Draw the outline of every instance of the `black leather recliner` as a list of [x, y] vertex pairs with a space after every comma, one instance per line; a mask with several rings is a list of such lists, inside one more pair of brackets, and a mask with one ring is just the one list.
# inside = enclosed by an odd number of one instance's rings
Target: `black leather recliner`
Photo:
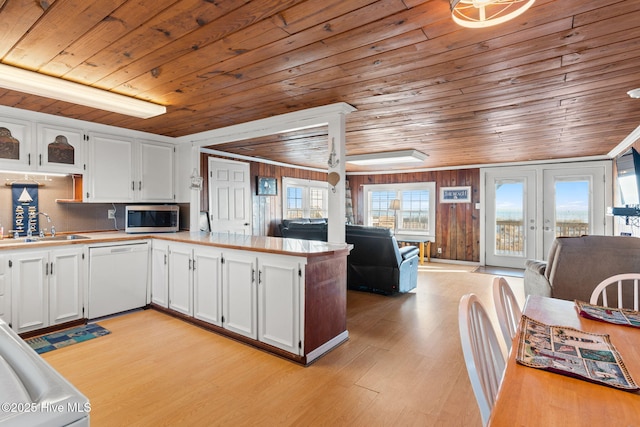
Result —
[[[419, 248], [412, 246], [399, 248], [396, 239], [388, 228], [357, 225], [346, 225], [346, 242], [352, 244], [353, 248], [347, 259], [347, 284], [350, 289], [363, 290], [388, 294], [399, 292], [407, 292], [417, 287], [417, 277], [419, 254]], [[327, 241], [327, 223], [319, 220], [299, 219], [295, 220], [284, 220], [280, 229], [282, 237], [311, 240]]]
[[364, 290], [389, 294], [400, 292], [407, 292], [417, 287], [417, 279], [419, 255], [419, 249], [414, 246], [406, 246], [400, 249], [395, 238], [389, 229], [378, 227], [372, 227], [356, 225], [346, 225], [346, 242], [354, 245], [348, 257], [347, 285], [351, 289]]

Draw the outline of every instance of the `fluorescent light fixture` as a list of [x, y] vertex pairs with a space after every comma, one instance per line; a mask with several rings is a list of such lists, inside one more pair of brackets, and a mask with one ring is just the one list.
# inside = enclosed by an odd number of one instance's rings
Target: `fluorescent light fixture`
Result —
[[58, 78], [6, 65], [0, 63], [0, 87], [21, 92], [72, 103], [140, 118], [149, 118], [166, 113], [167, 107], [131, 97], [114, 93]]
[[416, 150], [401, 150], [399, 151], [374, 153], [358, 155], [346, 156], [346, 162], [358, 165], [392, 164], [393, 163], [408, 163], [423, 162], [429, 155]]
[[25, 172], [13, 170], [0, 170], [0, 173], [12, 174], [17, 175], [24, 175], [24, 179], [28, 179], [28, 176], [32, 176], [53, 177], [66, 177], [70, 175], [69, 173], [61, 173], [39, 172], [30, 172], [32, 171]]
[[640, 88], [639, 88], [628, 91], [627, 93], [630, 97], [636, 99], [640, 98]]
[[452, 14], [452, 19], [459, 25], [470, 28], [482, 28], [500, 24], [510, 20], [519, 16], [531, 7], [535, 0], [450, 0], [450, 7]]

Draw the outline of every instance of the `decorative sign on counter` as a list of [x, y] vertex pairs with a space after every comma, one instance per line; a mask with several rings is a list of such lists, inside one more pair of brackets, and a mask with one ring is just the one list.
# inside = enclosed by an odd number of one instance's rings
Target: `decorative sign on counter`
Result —
[[13, 229], [23, 235], [30, 229], [34, 234], [38, 232], [39, 228], [38, 223], [38, 184], [12, 184], [13, 215]]

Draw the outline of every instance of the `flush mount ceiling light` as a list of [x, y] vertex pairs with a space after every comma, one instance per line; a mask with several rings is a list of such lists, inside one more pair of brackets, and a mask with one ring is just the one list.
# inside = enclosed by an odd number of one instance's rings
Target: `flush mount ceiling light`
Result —
[[166, 113], [166, 107], [161, 105], [87, 86], [46, 75], [2, 64], [0, 64], [0, 87], [30, 94], [100, 109], [140, 118], [149, 118]]
[[346, 156], [346, 162], [358, 165], [391, 164], [389, 163], [408, 163], [423, 162], [429, 155], [416, 150], [401, 150], [399, 151], [374, 153], [358, 155]]
[[458, 24], [465, 27], [474, 28], [482, 28], [503, 23], [520, 15], [530, 8], [533, 4], [535, 0], [450, 0], [450, 6], [452, 14], [452, 19]]
[[628, 91], [627, 93], [630, 97], [636, 99], [640, 98], [640, 88], [639, 88]]

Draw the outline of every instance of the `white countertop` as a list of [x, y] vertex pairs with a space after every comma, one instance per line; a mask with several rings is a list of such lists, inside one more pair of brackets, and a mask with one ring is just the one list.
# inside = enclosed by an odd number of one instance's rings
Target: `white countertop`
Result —
[[151, 233], [129, 234], [118, 231], [109, 231], [105, 232], [98, 232], [58, 233], [64, 235], [72, 234], [87, 237], [86, 239], [25, 242], [24, 238], [16, 239], [6, 238], [0, 241], [0, 250], [12, 250], [75, 244], [89, 245], [99, 243], [119, 242], [152, 238], [170, 241], [204, 245], [234, 249], [310, 257], [315, 256], [336, 254], [344, 251], [347, 255], [352, 246], [346, 243], [337, 244], [318, 241], [261, 236], [250, 236], [227, 233], [215, 233], [182, 231], [173, 233]]

